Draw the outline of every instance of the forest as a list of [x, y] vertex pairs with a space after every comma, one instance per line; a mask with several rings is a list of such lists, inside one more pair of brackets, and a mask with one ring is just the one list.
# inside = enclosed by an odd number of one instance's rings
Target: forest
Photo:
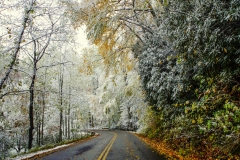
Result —
[[[240, 159], [240, 0], [86, 0], [1, 0], [0, 5], [0, 159], [24, 153], [43, 146], [62, 143], [66, 141], [81, 138], [86, 130], [106, 128], [133, 131], [153, 141], [157, 144], [164, 144], [168, 149], [177, 153], [181, 159]], [[81, 41], [85, 41], [83, 35], [78, 36], [78, 31], [84, 29], [88, 42], [88, 46], [81, 46]]]

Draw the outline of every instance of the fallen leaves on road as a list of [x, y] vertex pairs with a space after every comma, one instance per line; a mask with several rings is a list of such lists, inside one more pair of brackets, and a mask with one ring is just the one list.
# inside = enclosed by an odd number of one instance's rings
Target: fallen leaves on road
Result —
[[159, 141], [150, 139], [140, 134], [134, 133], [135, 135], [149, 145], [153, 148], [157, 150], [160, 154], [167, 156], [168, 159], [173, 159], [184, 160], [184, 158], [178, 154], [178, 153], [167, 146], [168, 145], [164, 143]]
[[[165, 143], [161, 141], [154, 139], [150, 139], [140, 134], [134, 133], [134, 135], [135, 135], [149, 145], [153, 148], [157, 150], [160, 154], [164, 155], [168, 158], [166, 159], [175, 160], [202, 160], [202, 158], [201, 157], [197, 157], [199, 156], [198, 153], [197, 153], [193, 155], [189, 155], [188, 157], [184, 157], [177, 153], [179, 152], [175, 151], [172, 149]], [[240, 160], [240, 156], [238, 155], [236, 155], [231, 158], [228, 158], [228, 160]], [[205, 160], [213, 160], [213, 158], [210, 157]], [[214, 159], [216, 160], [221, 160], [219, 159]]]

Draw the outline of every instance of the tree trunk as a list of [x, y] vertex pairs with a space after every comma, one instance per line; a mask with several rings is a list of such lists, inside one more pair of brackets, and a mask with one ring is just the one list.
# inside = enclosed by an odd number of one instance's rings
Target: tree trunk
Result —
[[59, 142], [63, 141], [62, 140], [62, 130], [63, 120], [63, 116], [62, 109], [60, 109], [60, 122], [59, 135]]
[[68, 132], [68, 139], [70, 139], [70, 114], [71, 100], [71, 88], [69, 84], [69, 100], [68, 113], [68, 117], [67, 126], [68, 130], [67, 128]]
[[59, 83], [59, 88], [60, 96], [59, 94], [60, 98], [60, 122], [59, 126], [60, 124], [59, 133], [59, 141], [62, 141], [62, 136], [63, 132], [62, 134], [63, 119], [63, 105], [62, 107], [63, 103], [63, 73], [61, 72], [63, 72], [61, 69], [59, 80], [60, 85]]
[[38, 114], [37, 118], [38, 116], [37, 121], [37, 143], [39, 147], [40, 145], [41, 137], [40, 136], [40, 132], [41, 126], [40, 121], [39, 117], [40, 118]]
[[39, 117], [38, 112], [35, 112], [36, 117], [35, 120], [36, 122], [37, 120], [36, 127], [36, 134], [37, 132], [36, 140], [38, 147], [39, 145], [39, 134], [40, 136], [39, 127]]
[[67, 123], [67, 115], [68, 117], [67, 109], [65, 109], [65, 118], [64, 123], [65, 127], [64, 125], [65, 129], [64, 127], [65, 133], [65, 137], [69, 136], [67, 135], [68, 133], [67, 128], [68, 130]]
[[30, 90], [30, 98], [29, 113], [29, 118], [30, 122], [29, 133], [28, 148], [29, 149], [33, 148], [32, 147], [33, 136], [34, 124], [33, 110], [34, 102], [34, 88], [36, 76], [36, 64], [34, 64], [34, 69], [33, 73], [32, 80], [29, 90]]
[[43, 95], [42, 99], [43, 97], [42, 106], [43, 104], [42, 109], [42, 117], [41, 121], [42, 119], [41, 126], [41, 145], [45, 144], [44, 143], [43, 141], [44, 133], [44, 128], [43, 130], [44, 126], [44, 119], [45, 105], [45, 83], [44, 86], [44, 91]]
[[70, 101], [69, 103], [68, 114], [68, 118], [67, 127], [68, 129], [67, 128], [68, 132], [68, 139], [70, 139]]
[[[30, 125], [29, 130], [29, 134], [28, 149], [31, 149], [32, 147], [33, 135], [34, 125], [33, 121], [34, 121], [33, 111], [34, 101], [34, 88], [37, 71], [37, 64], [41, 59], [45, 53], [47, 48], [50, 43], [51, 38], [53, 31], [54, 24], [52, 23], [51, 29], [51, 33], [48, 35], [48, 39], [44, 46], [41, 45], [37, 45], [37, 43], [40, 44], [39, 43], [36, 39], [34, 34], [33, 33], [34, 29], [33, 24], [32, 22], [30, 25], [30, 32], [32, 39], [34, 47], [33, 49], [33, 53], [34, 53], [32, 57], [33, 68], [33, 72], [31, 84], [29, 89], [30, 91], [30, 98], [29, 113]], [[31, 8], [35, 1], [35, 0], [32, 0]], [[51, 18], [50, 19], [51, 21]]]

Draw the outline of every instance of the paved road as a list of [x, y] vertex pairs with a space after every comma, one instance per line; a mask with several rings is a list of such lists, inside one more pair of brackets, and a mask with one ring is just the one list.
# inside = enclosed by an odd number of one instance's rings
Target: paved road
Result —
[[95, 131], [101, 135], [95, 138], [80, 144], [76, 146], [73, 146], [46, 156], [41, 158], [44, 160], [106, 160], [162, 160], [166, 160], [164, 157], [158, 154], [147, 146], [147, 145], [134, 135], [128, 132], [122, 131], [108, 131]]

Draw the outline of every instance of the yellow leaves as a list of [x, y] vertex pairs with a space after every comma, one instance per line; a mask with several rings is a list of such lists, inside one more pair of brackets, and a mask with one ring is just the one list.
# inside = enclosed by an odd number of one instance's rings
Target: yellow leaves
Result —
[[87, 67], [87, 71], [90, 75], [92, 73], [92, 69], [90, 65], [88, 65]]
[[177, 103], [173, 104], [175, 107], [182, 106], [184, 106], [184, 103]]
[[[73, 6], [69, 7], [73, 10], [69, 13], [73, 13], [73, 17], [75, 21], [74, 23], [84, 23], [87, 28], [88, 39], [96, 45], [98, 46], [99, 54], [103, 57], [105, 66], [106, 66], [107, 70], [111, 67], [111, 71], [117, 71], [113, 68], [118, 67], [118, 70], [122, 69], [123, 66], [125, 71], [130, 71], [133, 69], [134, 65], [133, 61], [125, 58], [125, 54], [131, 53], [130, 49], [125, 49], [131, 47], [135, 42], [135, 36], [126, 26], [126, 22], [120, 18], [124, 18], [130, 16], [118, 10], [119, 13], [116, 13], [116, 9], [122, 8], [123, 4], [116, 2], [118, 1], [100, 0], [95, 2], [94, 5], [90, 4], [90, 0], [84, 0], [81, 4], [85, 5], [80, 7]], [[136, 5], [142, 5], [143, 2], [136, 2]], [[87, 18], [82, 18], [83, 15]], [[164, 2], [168, 4], [168, 1]], [[82, 8], [78, 9], [75, 8]]]
[[183, 88], [183, 86], [179, 84], [178, 84], [178, 88], [181, 92]]
[[213, 93], [216, 93], [217, 89], [216, 87], [213, 87], [212, 90]]
[[211, 89], [207, 89], [204, 94], [207, 95], [212, 92], [209, 90]]
[[194, 54], [196, 55], [197, 51], [198, 50], [194, 50]]
[[197, 109], [197, 104], [195, 102], [193, 103], [192, 104], [191, 110], [194, 111], [195, 111], [196, 107]]
[[[96, 1], [93, 5], [90, 0], [84, 0], [79, 4], [70, 6], [70, 14], [69, 14], [72, 18], [74, 22], [73, 23], [77, 26], [80, 24], [85, 24], [87, 28], [88, 39], [96, 45], [97, 45], [99, 50], [99, 54], [103, 57], [105, 66], [108, 71], [111, 66], [111, 71], [116, 71], [115, 67], [118, 67], [118, 70], [123, 70], [130, 71], [134, 68], [134, 63], [128, 59], [125, 58], [125, 54], [131, 53], [130, 49], [125, 49], [131, 47], [135, 42], [135, 34], [126, 27], [126, 22], [122, 19], [128, 19], [129, 16], [132, 17], [124, 11], [118, 9], [122, 9], [124, 4], [116, 1], [102, 0]], [[136, 2], [135, 7], [137, 7], [146, 2]], [[168, 0], [165, 0], [164, 3], [167, 4], [169, 3]], [[82, 4], [84, 6], [79, 6]], [[116, 11], [117, 8], [119, 11]]]
[[105, 39], [104, 41], [103, 38], [99, 39], [98, 38], [95, 42], [95, 44], [99, 46], [99, 47], [98, 51], [101, 56], [102, 56], [104, 60], [104, 64], [109, 68], [111, 63], [111, 61], [112, 63], [115, 57], [113, 56], [115, 56], [112, 51], [114, 47], [116, 42], [113, 40], [115, 39], [114, 36], [112, 36], [109, 38], [106, 37], [106, 34], [105, 36], [104, 35]]
[[98, 46], [99, 43], [100, 45], [101, 40], [102, 39], [98, 38], [94, 40], [94, 44]]
[[126, 71], [128, 72], [132, 70], [134, 66], [134, 65], [133, 61], [129, 58], [127, 54], [125, 54], [123, 60], [123, 62], [122, 62], [125, 67]]
[[[108, 0], [100, 0], [98, 1], [97, 1], [96, 5], [95, 5], [97, 9], [97, 10], [101, 10], [105, 8], [107, 5], [105, 4], [109, 4], [112, 3]], [[108, 7], [110, 6], [112, 5], [108, 5]]]
[[133, 64], [132, 63], [128, 63], [126, 67], [127, 71], [131, 71], [133, 68]]
[[196, 120], [194, 118], [191, 122], [193, 123], [191, 124], [195, 124], [196, 122]]
[[199, 116], [198, 117], [197, 122], [198, 124], [202, 124], [203, 122], [203, 118]]
[[131, 90], [130, 90], [126, 92], [126, 95], [130, 97], [131, 95], [132, 97], [133, 92], [132, 94]]
[[141, 135], [135, 133], [135, 135], [149, 145], [153, 148], [157, 150], [157, 152], [161, 154], [168, 155], [172, 159], [176, 159], [183, 160], [184, 158], [177, 152], [170, 147], [169, 144], [166, 143], [162, 141], [160, 141], [156, 139], [150, 139]]
[[107, 53], [109, 53], [113, 48], [116, 42], [114, 41], [114, 37], [113, 35], [110, 39], [104, 40], [98, 40], [98, 43], [97, 43], [99, 47], [99, 53], [104, 57], [108, 56], [107, 55]]
[[207, 79], [208, 85], [212, 85], [213, 81], [213, 78], [209, 78]]
[[164, 6], [166, 6], [170, 3], [169, 2], [168, 0], [164, 0], [163, 3]]
[[227, 53], [227, 49], [225, 48], [223, 48], [224, 52]]
[[87, 59], [87, 55], [84, 55], [83, 58], [83, 62], [81, 66], [79, 68], [79, 72], [82, 73], [89, 75], [92, 74], [92, 70], [93, 72], [92, 67], [92, 62], [91, 61]]

